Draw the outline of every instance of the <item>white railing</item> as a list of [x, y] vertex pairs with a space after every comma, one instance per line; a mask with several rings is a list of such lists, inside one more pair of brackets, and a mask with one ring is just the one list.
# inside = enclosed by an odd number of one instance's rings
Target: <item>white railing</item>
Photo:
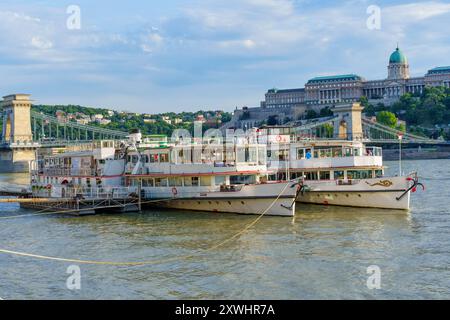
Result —
[[95, 176], [96, 174], [101, 177], [101, 171], [99, 170], [97, 171], [93, 169], [89, 168], [71, 169], [73, 168], [45, 168], [41, 171], [44, 175], [53, 176]]
[[[338, 147], [334, 147], [323, 149], [317, 149], [302, 147], [301, 149], [305, 151], [308, 149], [311, 149], [310, 158], [318, 159], [321, 158], [334, 158], [357, 157], [368, 157], [377, 156], [382, 157], [382, 148], [378, 147], [353, 148], [349, 147], [343, 147], [345, 148]], [[300, 158], [298, 154], [296, 156], [296, 160], [300, 160], [308, 158], [305, 152]]]
[[86, 199], [90, 200], [95, 199], [122, 199], [130, 197], [130, 195], [137, 192], [137, 187], [63, 187], [49, 188], [41, 186], [32, 186], [32, 192], [33, 196], [40, 197], [57, 197], [65, 199], [72, 198]]

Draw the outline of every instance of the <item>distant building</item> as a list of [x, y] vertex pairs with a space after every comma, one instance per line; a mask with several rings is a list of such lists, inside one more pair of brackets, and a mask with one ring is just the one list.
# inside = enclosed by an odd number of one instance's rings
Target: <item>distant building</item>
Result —
[[86, 125], [90, 123], [90, 119], [82, 118], [78, 119], [76, 119], [76, 121], [77, 123], [82, 125]]
[[164, 116], [163, 115], [162, 120], [168, 124], [172, 124], [172, 119], [171, 121], [170, 117], [166, 116]]
[[250, 108], [246, 107], [235, 111], [231, 121], [221, 128], [242, 128], [260, 125], [270, 119], [280, 124], [287, 119], [297, 120], [303, 116], [309, 109], [318, 112], [326, 107], [330, 108], [340, 103], [347, 103], [358, 102], [364, 95], [373, 104], [381, 103], [388, 105], [395, 103], [404, 93], [421, 94], [426, 86], [442, 86], [450, 88], [450, 67], [438, 67], [431, 69], [422, 77], [410, 77], [409, 63], [404, 53], [398, 47], [390, 56], [387, 71], [387, 78], [380, 80], [368, 80], [356, 74], [351, 74], [315, 77], [309, 80], [303, 88], [289, 89], [270, 89], [265, 95], [265, 100], [261, 102], [260, 107]]
[[148, 119], [144, 118], [144, 123], [148, 123], [153, 124], [157, 122], [157, 120], [155, 119]]
[[94, 114], [96, 115], [92, 115], [91, 119], [93, 120], [91, 121], [97, 121], [102, 119], [105, 117], [101, 114]]
[[450, 87], [450, 67], [439, 67], [429, 70], [427, 74], [422, 77], [410, 77], [409, 63], [404, 53], [397, 47], [390, 57], [387, 69], [388, 75], [386, 79], [378, 80], [367, 80], [360, 76], [352, 74], [316, 77], [309, 80], [304, 88], [283, 90], [271, 89], [266, 94], [266, 99], [261, 104], [262, 107], [271, 108], [276, 108], [293, 107], [304, 104], [317, 111], [326, 106], [331, 107], [335, 104], [343, 102], [346, 103], [358, 101], [361, 97], [365, 96], [376, 103], [380, 102], [389, 105], [397, 101], [404, 93], [422, 93], [425, 86], [441, 86]]
[[102, 125], [106, 125], [112, 122], [111, 121], [110, 119], [106, 119], [102, 118], [104, 119], [97, 119], [96, 121], [97, 123]]

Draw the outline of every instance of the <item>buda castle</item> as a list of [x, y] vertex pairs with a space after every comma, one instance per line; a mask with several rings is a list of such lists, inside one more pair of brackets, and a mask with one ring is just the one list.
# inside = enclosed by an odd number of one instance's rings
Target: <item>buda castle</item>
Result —
[[245, 108], [235, 111], [232, 121], [226, 126], [238, 128], [257, 126], [271, 115], [276, 115], [280, 123], [286, 118], [297, 120], [309, 110], [313, 110], [317, 112], [326, 107], [331, 107], [340, 103], [350, 103], [358, 101], [364, 96], [368, 98], [370, 103], [374, 104], [381, 103], [389, 105], [399, 100], [402, 95], [406, 93], [421, 94], [426, 86], [444, 86], [450, 88], [450, 67], [438, 67], [431, 69], [422, 77], [410, 77], [410, 73], [408, 60], [404, 53], [398, 48], [390, 55], [388, 67], [388, 74], [386, 79], [378, 80], [368, 80], [355, 74], [316, 77], [308, 81], [304, 88], [288, 89], [270, 89], [265, 95], [265, 100], [261, 102], [261, 106], [256, 108]]

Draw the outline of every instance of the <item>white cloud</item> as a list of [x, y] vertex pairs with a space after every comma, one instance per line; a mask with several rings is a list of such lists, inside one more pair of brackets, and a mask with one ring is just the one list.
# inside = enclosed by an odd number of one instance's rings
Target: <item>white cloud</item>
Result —
[[446, 14], [450, 12], [450, 3], [434, 2], [421, 2], [419, 3], [414, 3], [399, 5], [392, 6], [382, 9], [382, 14], [386, 17], [393, 22], [397, 22], [403, 24], [410, 24], [437, 16]]
[[49, 49], [53, 47], [53, 43], [50, 41], [44, 38], [37, 36], [36, 36], [31, 39], [31, 45], [36, 48], [44, 50]]
[[[240, 97], [231, 98], [223, 96], [228, 92], [255, 86], [259, 88], [257, 93], [249, 92], [248, 96], [262, 97], [264, 89], [272, 86], [283, 87], [301, 87], [310, 76], [334, 73], [357, 73], [370, 79], [385, 76], [386, 59], [398, 40], [410, 60], [412, 72], [425, 69], [431, 64], [449, 64], [447, 55], [450, 44], [446, 33], [450, 4], [436, 1], [414, 2], [403, 4], [382, 3], [382, 29], [374, 31], [366, 28], [368, 0], [348, 0], [322, 6], [311, 0], [193, 0], [171, 9], [160, 19], [143, 18], [113, 26], [108, 19], [95, 21], [95, 27], [85, 14], [82, 31], [70, 32], [65, 27], [66, 10], [31, 6], [25, 13], [0, 10], [0, 58], [7, 62], [0, 66], [7, 86], [13, 78], [18, 86], [40, 82], [40, 78], [63, 83], [76, 79], [81, 84], [99, 82], [99, 86], [105, 85], [105, 92], [110, 92], [112, 87], [138, 95], [138, 88], [146, 92], [147, 87], [155, 86], [155, 99], [169, 106], [173, 97], [158, 97], [161, 87], [184, 89], [187, 95], [194, 91], [189, 88], [207, 86], [220, 78], [220, 92], [211, 92], [211, 102], [215, 93], [218, 101], [233, 100], [240, 104]], [[88, 95], [92, 100], [105, 98]], [[67, 80], [68, 71], [75, 76]], [[447, 59], [442, 63], [437, 59]], [[416, 62], [424, 60], [422, 65]]]

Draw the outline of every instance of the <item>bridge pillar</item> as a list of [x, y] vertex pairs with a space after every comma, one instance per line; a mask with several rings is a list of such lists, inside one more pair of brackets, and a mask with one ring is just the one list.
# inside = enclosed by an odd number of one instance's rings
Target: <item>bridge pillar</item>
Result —
[[33, 140], [31, 125], [31, 115], [30, 117], [31, 104], [30, 95], [26, 94], [12, 94], [4, 97], [0, 104], [3, 116], [3, 123], [2, 138], [0, 148], [0, 172], [30, 172], [31, 161], [35, 160], [35, 152], [38, 146]]
[[339, 104], [335, 106], [332, 110], [333, 114], [337, 117], [334, 120], [334, 138], [342, 139], [347, 140], [363, 140], [362, 117], [362, 113], [363, 107], [361, 107], [360, 103], [354, 103], [352, 104]]

